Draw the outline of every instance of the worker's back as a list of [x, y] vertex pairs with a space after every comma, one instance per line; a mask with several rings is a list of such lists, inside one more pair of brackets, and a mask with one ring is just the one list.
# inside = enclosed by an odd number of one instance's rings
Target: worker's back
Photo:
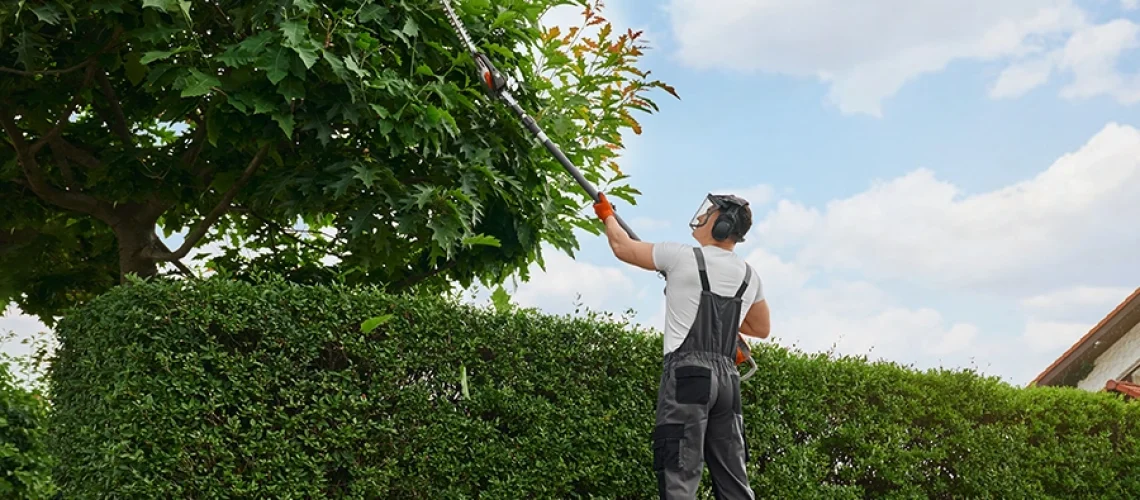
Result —
[[[668, 354], [682, 344], [697, 314], [702, 289], [696, 257], [693, 251], [694, 246], [672, 242], [654, 244], [653, 254], [654, 264], [658, 270], [665, 271], [667, 280], [664, 334], [664, 353]], [[746, 262], [733, 252], [716, 246], [709, 245], [700, 247], [705, 260], [710, 291], [715, 294], [728, 297], [735, 295], [746, 275]], [[752, 304], [764, 299], [761, 280], [757, 272], [753, 271], [742, 299], [742, 312], [747, 312]]]

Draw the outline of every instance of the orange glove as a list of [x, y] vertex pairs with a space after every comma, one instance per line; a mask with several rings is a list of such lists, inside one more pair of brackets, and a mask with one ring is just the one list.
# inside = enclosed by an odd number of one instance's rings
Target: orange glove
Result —
[[604, 221], [615, 214], [612, 206], [608, 201], [603, 193], [598, 192], [599, 199], [600, 200], [593, 205], [596, 213], [600, 220]]

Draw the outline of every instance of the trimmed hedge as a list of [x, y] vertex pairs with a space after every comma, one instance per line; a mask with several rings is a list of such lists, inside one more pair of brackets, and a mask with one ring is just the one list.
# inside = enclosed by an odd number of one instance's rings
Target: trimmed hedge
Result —
[[[373, 290], [297, 286], [274, 281], [253, 284], [211, 279], [196, 284], [153, 282], [118, 288], [67, 317], [56, 329], [61, 343], [50, 372], [54, 398], [52, 447], [60, 462], [55, 479], [65, 498], [401, 498], [654, 498], [656, 491], [650, 444], [662, 339], [602, 317], [555, 317], [524, 310], [499, 313], [438, 298], [391, 296]], [[783, 498], [1127, 498], [1140, 496], [1140, 407], [1107, 394], [1057, 389], [1019, 389], [967, 371], [919, 372], [892, 364], [804, 355], [762, 344], [754, 350], [761, 369], [744, 387], [746, 431], [752, 454], [751, 480], [759, 496]], [[362, 332], [362, 321], [382, 317], [376, 329]], [[707, 480], [701, 496], [710, 497]]]
[[37, 499], [51, 498], [55, 491], [51, 479], [51, 458], [47, 453], [45, 424], [47, 412], [47, 405], [38, 393], [17, 384], [8, 361], [0, 356], [0, 498]]

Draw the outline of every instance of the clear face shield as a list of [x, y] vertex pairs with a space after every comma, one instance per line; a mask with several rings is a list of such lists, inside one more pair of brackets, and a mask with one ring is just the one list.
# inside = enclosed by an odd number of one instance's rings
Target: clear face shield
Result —
[[702, 203], [694, 215], [689, 224], [691, 228], [695, 229], [702, 226], [708, 222], [711, 214], [717, 207], [713, 202], [710, 197], [706, 196]]

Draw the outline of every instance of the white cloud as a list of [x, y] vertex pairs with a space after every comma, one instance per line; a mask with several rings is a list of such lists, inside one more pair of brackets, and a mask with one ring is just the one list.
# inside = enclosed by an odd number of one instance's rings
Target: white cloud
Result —
[[1050, 60], [1043, 58], [1012, 64], [1002, 71], [997, 80], [991, 87], [989, 94], [991, 98], [1000, 99], [1020, 97], [1031, 90], [1047, 82], [1053, 71], [1053, 65]]
[[1061, 89], [1060, 96], [1069, 99], [1082, 99], [1108, 95], [1124, 105], [1140, 102], [1140, 75], [1121, 72], [1116, 65], [1122, 54], [1140, 46], [1140, 26], [1126, 19], [1117, 19], [1103, 24], [1083, 26], [1072, 35], [1064, 46], [1051, 51], [1013, 64], [1003, 71], [998, 80], [991, 89], [990, 96], [995, 99], [1020, 97], [1029, 91], [1047, 82], [1050, 74], [1067, 73], [1072, 75], [1072, 81]]
[[814, 278], [827, 278], [801, 265], [784, 260], [762, 248], [747, 254], [746, 260], [753, 265], [761, 277], [773, 320], [772, 342], [810, 352], [832, 351], [838, 354], [867, 355], [873, 359], [885, 359], [927, 367], [937, 366], [946, 357], [960, 357], [969, 351], [978, 335], [978, 327], [968, 323], [950, 321], [937, 311], [928, 307], [910, 308], [900, 305], [894, 297], [878, 286], [870, 282], [832, 279], [828, 283], [820, 285], [809, 283]]
[[536, 307], [548, 312], [569, 312], [573, 310], [574, 303], [580, 300], [581, 304], [593, 310], [621, 312], [612, 305], [616, 303], [626, 303], [626, 298], [637, 292], [632, 279], [622, 268], [596, 265], [575, 260], [563, 253], [555, 251], [544, 252], [546, 263], [546, 272], [534, 265], [530, 280], [519, 284], [512, 294], [513, 302], [524, 307]]
[[672, 222], [665, 219], [659, 219], [643, 216], [633, 217], [628, 223], [635, 232], [655, 230], [666, 229], [672, 227]]
[[864, 192], [828, 203], [822, 210], [783, 200], [757, 227], [758, 239], [771, 246], [799, 246], [797, 261], [824, 268], [859, 270], [875, 278], [908, 280], [934, 286], [983, 287], [1026, 294], [1072, 283], [1077, 277], [1090, 282], [1140, 276], [1140, 264], [1134, 257], [1135, 244], [1140, 240], [1140, 226], [1119, 220], [1119, 214], [1140, 213], [1140, 130], [1110, 123], [1077, 151], [1063, 156], [1036, 177], [998, 190], [965, 196], [957, 187], [922, 169], [892, 180], [879, 182]]
[[1074, 286], [1024, 298], [1020, 302], [1027, 315], [1026, 325], [1022, 337], [1022, 342], [1036, 353], [1045, 353], [1051, 356], [1058, 356], [1084, 335], [1131, 294], [1136, 288], [1116, 287]]
[[1074, 76], [1073, 81], [1061, 90], [1061, 96], [1072, 99], [1093, 97], [1104, 94], [1109, 95], [1125, 105], [1140, 102], [1140, 76], [1134, 73], [1129, 75], [1121, 74], [1115, 66], [1122, 52], [1136, 48], [1140, 43], [1140, 26], [1128, 20], [1118, 19], [1107, 23], [1082, 30], [1073, 35], [1062, 51], [1058, 62], [1059, 66], [1072, 72]]
[[1140, 8], [1140, 0], [1121, 0], [1121, 5], [1124, 10], [1132, 10]]
[[1106, 314], [1131, 294], [1135, 290], [1125, 287], [1106, 287], [1076, 286], [1028, 297], [1021, 300], [1021, 305], [1036, 314], [1057, 315], [1070, 314], [1074, 312], [1085, 312], [1089, 310], [1097, 311], [1101, 315]]
[[[625, 264], [611, 266], [595, 265], [575, 259], [557, 250], [544, 245], [545, 272], [537, 263], [530, 266], [530, 281], [520, 282], [515, 275], [502, 286], [510, 294], [512, 303], [518, 306], [538, 309], [551, 314], [572, 313], [578, 303], [591, 310], [621, 313], [639, 296], [646, 291], [637, 288]], [[490, 290], [480, 284], [466, 289], [454, 287], [452, 292], [458, 295], [464, 302], [475, 305], [489, 304]]]
[[[1035, 353], [1046, 353], [1052, 355], [1058, 355], [1086, 334], [1095, 323], [1064, 322], [1030, 319], [1027, 323], [1022, 338], [1023, 344]], [[1046, 367], [1048, 363], [1038, 366], [1042, 369]]]
[[[1127, 104], [1139, 100], [1135, 77], [1121, 76], [1113, 65], [1123, 51], [1134, 47], [1134, 24], [1122, 18], [1097, 27], [1090, 25], [1085, 13], [1070, 0], [952, 0], [851, 2], [839, 0], [671, 0], [669, 8], [682, 62], [696, 68], [763, 72], [818, 79], [830, 84], [829, 99], [842, 113], [881, 116], [883, 102], [919, 76], [944, 70], [949, 64], [961, 61], [1013, 61], [990, 88], [992, 98], [1016, 97], [1042, 84], [1055, 72], [1068, 71], [1074, 80], [1061, 94], [1069, 98], [1108, 94]], [[1134, 7], [1135, 0], [1125, 0], [1124, 7]]]
[[771, 202], [775, 196], [775, 191], [772, 186], [765, 184], [760, 184], [749, 187], [743, 188], [728, 188], [713, 190], [710, 193], [717, 194], [733, 194], [747, 200], [755, 215], [757, 209]]

